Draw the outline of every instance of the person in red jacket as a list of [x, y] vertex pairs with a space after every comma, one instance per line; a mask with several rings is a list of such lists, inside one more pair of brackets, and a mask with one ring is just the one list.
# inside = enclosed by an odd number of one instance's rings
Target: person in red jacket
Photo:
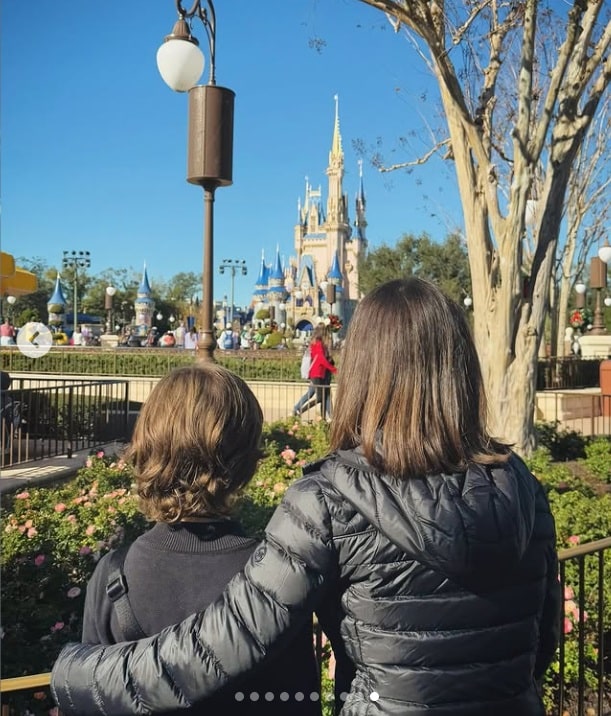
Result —
[[321, 405], [321, 417], [329, 419], [331, 416], [331, 408], [330, 391], [331, 375], [336, 373], [337, 370], [330, 358], [329, 349], [329, 339], [328, 330], [325, 325], [319, 324], [313, 332], [313, 337], [310, 346], [311, 365], [310, 366], [309, 377], [316, 391], [316, 403]]

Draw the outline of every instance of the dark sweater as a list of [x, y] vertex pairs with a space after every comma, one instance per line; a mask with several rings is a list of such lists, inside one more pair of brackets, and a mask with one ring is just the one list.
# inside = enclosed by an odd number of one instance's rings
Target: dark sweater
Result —
[[[132, 609], [146, 635], [152, 635], [198, 611], [202, 610], [219, 596], [230, 579], [242, 569], [258, 542], [244, 536], [238, 523], [230, 520], [211, 520], [206, 522], [171, 525], [158, 523], [134, 542], [126, 555], [124, 567]], [[220, 709], [252, 716], [295, 714], [299, 716], [320, 716], [320, 704], [309, 695], [319, 693], [318, 675], [313, 650], [312, 626], [310, 621], [279, 657], [267, 661], [245, 679], [201, 705], [180, 713], [200, 714], [221, 713]], [[109, 561], [105, 555], [100, 561], [87, 587], [82, 640], [89, 643], [110, 644], [122, 641], [123, 637], [112, 604], [106, 594]], [[252, 694], [258, 694], [258, 700], [254, 701]]]

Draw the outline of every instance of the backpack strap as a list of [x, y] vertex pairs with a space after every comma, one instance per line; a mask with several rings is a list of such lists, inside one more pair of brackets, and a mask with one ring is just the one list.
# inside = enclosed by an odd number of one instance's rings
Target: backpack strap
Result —
[[124, 640], [129, 641], [141, 639], [147, 636], [140, 625], [133, 611], [128, 595], [128, 587], [126, 578], [123, 572], [123, 565], [130, 546], [124, 545], [109, 553], [109, 568], [106, 592], [113, 605]]

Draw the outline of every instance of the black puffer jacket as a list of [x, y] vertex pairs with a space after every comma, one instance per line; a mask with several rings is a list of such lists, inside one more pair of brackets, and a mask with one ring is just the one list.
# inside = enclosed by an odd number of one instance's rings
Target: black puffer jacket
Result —
[[52, 689], [63, 713], [110, 714], [147, 713], [186, 706], [247, 671], [298, 626], [312, 609], [321, 607], [331, 618], [330, 629], [357, 669], [342, 711], [342, 716], [491, 716], [539, 716], [544, 713], [534, 681], [543, 674], [555, 649], [560, 608], [553, 518], [541, 486], [516, 456], [499, 468], [472, 467], [466, 474], [444, 475], [400, 481], [373, 472], [358, 451], [341, 452], [307, 469], [305, 476], [290, 487], [268, 526], [266, 539], [255, 551], [242, 574], [233, 579], [223, 596], [203, 613], [198, 614], [148, 640], [105, 647], [70, 645], [63, 650], [53, 670]]

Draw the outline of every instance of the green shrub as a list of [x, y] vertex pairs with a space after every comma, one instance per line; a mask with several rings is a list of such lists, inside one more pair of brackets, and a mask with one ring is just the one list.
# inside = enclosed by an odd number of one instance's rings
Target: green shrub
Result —
[[547, 492], [554, 490], [561, 492], [575, 490], [585, 495], [590, 496], [594, 496], [594, 491], [591, 485], [574, 475], [568, 467], [563, 463], [553, 462], [549, 449], [544, 447], [540, 447], [532, 453], [529, 457], [524, 460], [526, 464], [533, 473], [542, 483]]
[[552, 459], [560, 461], [581, 459], [585, 454], [585, 438], [578, 432], [567, 429], [559, 429], [559, 421], [554, 422], [541, 423], [535, 424], [535, 433], [538, 445], [547, 448], [550, 452]]
[[607, 483], [611, 483], [611, 439], [602, 437], [593, 440], [586, 446], [585, 451], [586, 455], [585, 464], [592, 475], [601, 480]]

